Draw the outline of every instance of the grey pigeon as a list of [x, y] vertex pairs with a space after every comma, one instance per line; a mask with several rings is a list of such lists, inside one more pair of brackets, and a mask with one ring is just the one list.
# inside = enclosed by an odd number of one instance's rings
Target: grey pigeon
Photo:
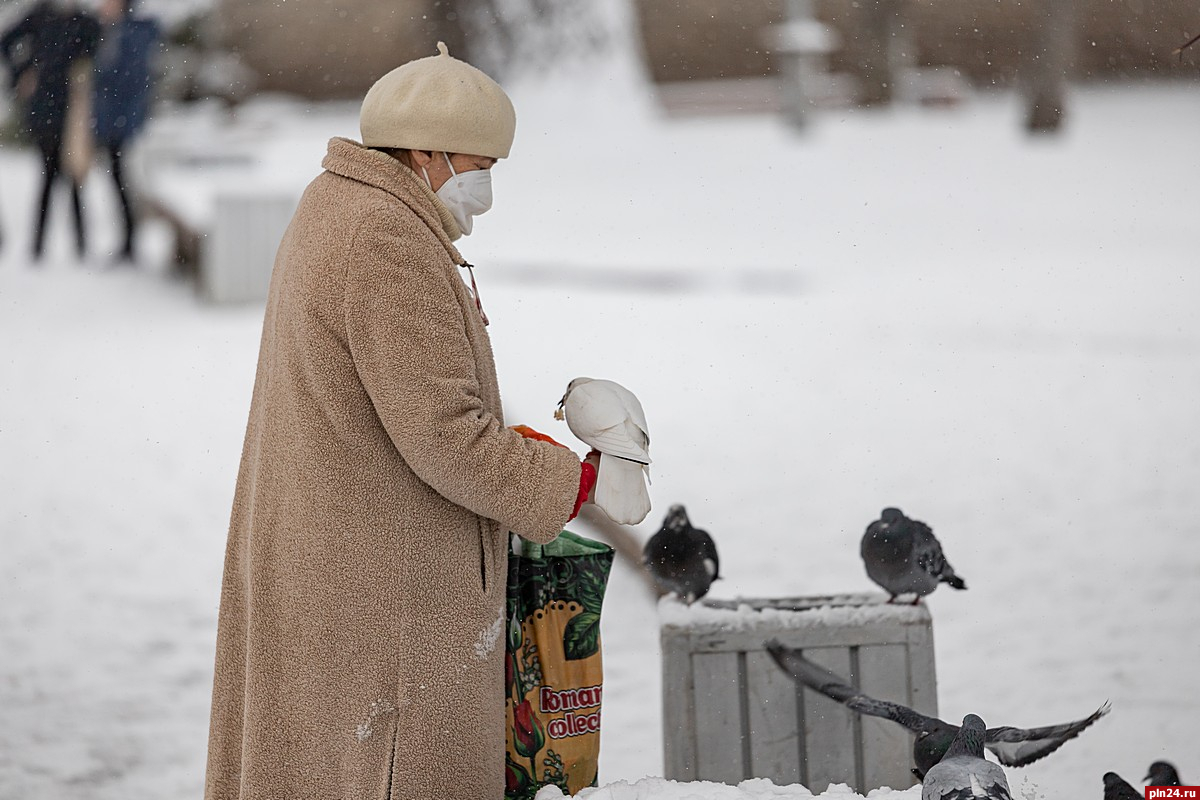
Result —
[[660, 528], [647, 542], [643, 550], [643, 562], [662, 592], [673, 592], [682, 600], [690, 604], [707, 593], [712, 582], [719, 578], [719, 561], [714, 541], [706, 531], [692, 527], [683, 504], [671, 505]]
[[923, 780], [922, 800], [1011, 800], [1011, 794], [1003, 769], [998, 765], [985, 759], [984, 748], [986, 733], [984, 721], [978, 715], [968, 714], [963, 719], [962, 724], [942, 759], [928, 770]]
[[1104, 774], [1103, 778], [1104, 788], [1104, 800], [1144, 800], [1144, 794], [1135, 788], [1115, 773], [1110, 771]]
[[882, 510], [880, 519], [873, 522], [867, 527], [860, 544], [860, 550], [869, 578], [890, 594], [889, 602], [894, 602], [899, 595], [914, 594], [914, 605], [923, 596], [932, 593], [939, 583], [946, 583], [956, 589], [967, 589], [966, 584], [954, 571], [943, 555], [942, 548], [929, 526], [922, 522], [908, 518], [897, 508], [888, 507]]
[[[916, 734], [913, 749], [914, 771], [918, 777], [924, 776], [945, 754], [960, 729], [956, 726], [934, 717], [928, 717], [900, 704], [876, 700], [859, 692], [832, 672], [804, 658], [800, 650], [788, 648], [776, 640], [769, 640], [764, 646], [779, 666], [795, 681], [860, 713], [892, 720]], [[1108, 713], [1110, 706], [1106, 703], [1086, 718], [1073, 722], [1032, 729], [997, 727], [985, 731], [984, 745], [1005, 766], [1022, 767], [1049, 755]]]
[[1176, 769], [1171, 763], [1159, 760], [1152, 763], [1144, 779], [1150, 786], [1181, 786], [1183, 785]]

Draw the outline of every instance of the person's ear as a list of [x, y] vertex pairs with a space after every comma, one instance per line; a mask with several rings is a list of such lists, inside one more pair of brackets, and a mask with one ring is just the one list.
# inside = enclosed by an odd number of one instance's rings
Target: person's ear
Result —
[[410, 150], [411, 157], [414, 165], [417, 169], [425, 168], [433, 161], [433, 155], [432, 151]]

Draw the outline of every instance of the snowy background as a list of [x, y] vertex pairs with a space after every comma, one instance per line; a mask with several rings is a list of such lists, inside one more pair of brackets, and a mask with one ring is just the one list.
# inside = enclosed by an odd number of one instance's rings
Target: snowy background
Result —
[[[978, 713], [991, 724], [1036, 725], [1081, 718], [1109, 699], [1114, 712], [1049, 759], [1008, 774], [1016, 796], [1029, 800], [1098, 796], [1107, 769], [1137, 783], [1154, 758], [1173, 760], [1187, 782], [1200, 782], [1200, 273], [1196, 188], [1200, 173], [1200, 84], [1189, 83], [1077, 87], [1062, 136], [1031, 140], [1020, 131], [1021, 103], [1012, 93], [977, 94], [955, 109], [824, 110], [804, 137], [769, 115], [668, 120], [628, 56], [511, 86], [520, 122], [512, 158], [495, 168], [496, 205], [461, 248], [477, 269], [510, 418], [571, 441], [551, 415], [568, 379], [582, 374], [619, 380], [641, 396], [653, 433], [655, 511], [635, 533], [648, 538], [670, 503], [680, 502], [717, 540], [725, 576], [713, 596], [783, 596], [871, 590], [857, 553], [862, 530], [888, 504], [931, 524], [970, 590], [932, 596], [942, 717]], [[38, 183], [34, 155], [5, 146], [0, 152], [0, 782], [2, 800], [199, 798], [202, 788], [217, 603], [226, 527], [255, 367], [262, 308], [209, 306], [166, 270], [167, 231], [148, 225], [137, 269], [109, 266], [117, 232], [107, 177], [97, 172], [87, 187], [94, 251], [82, 266], [71, 258], [65, 203], [58, 197], [47, 261], [29, 263], [30, 206]], [[603, 621], [606, 686], [599, 799], [774, 797], [771, 786], [673, 788], [661, 781], [660, 666], [653, 598], [625, 565], [614, 573]], [[160, 117], [146, 136], [224, 137], [256, 152], [259, 178], [298, 187], [316, 175], [328, 136], [358, 134], [353, 105], [311, 107], [264, 97], [216, 133], [217, 113], [203, 108]]]

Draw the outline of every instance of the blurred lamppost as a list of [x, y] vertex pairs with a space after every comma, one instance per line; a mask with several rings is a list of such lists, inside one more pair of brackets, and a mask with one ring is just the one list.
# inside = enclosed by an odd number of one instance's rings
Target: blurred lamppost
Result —
[[808, 124], [808, 116], [811, 107], [815, 78], [827, 70], [826, 57], [838, 44], [838, 37], [832, 29], [814, 17], [811, 0], [788, 0], [785, 22], [770, 26], [764, 33], [765, 44], [771, 51], [779, 72], [781, 109], [786, 120], [795, 128], [802, 129]]

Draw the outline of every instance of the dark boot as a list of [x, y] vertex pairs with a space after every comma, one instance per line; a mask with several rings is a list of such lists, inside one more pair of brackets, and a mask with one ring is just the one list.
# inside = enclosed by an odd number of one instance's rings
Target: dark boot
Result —
[[57, 153], [43, 153], [43, 183], [38, 214], [35, 220], [35, 225], [33, 245], [33, 258], [36, 263], [43, 256], [45, 232], [52, 189], [57, 176]]
[[132, 262], [134, 258], [134, 250], [133, 246], [135, 230], [135, 220], [129, 190], [123, 176], [121, 151], [119, 147], [110, 147], [109, 151], [112, 175], [120, 204], [123, 217], [124, 229], [124, 243], [119, 255], [120, 260]]

